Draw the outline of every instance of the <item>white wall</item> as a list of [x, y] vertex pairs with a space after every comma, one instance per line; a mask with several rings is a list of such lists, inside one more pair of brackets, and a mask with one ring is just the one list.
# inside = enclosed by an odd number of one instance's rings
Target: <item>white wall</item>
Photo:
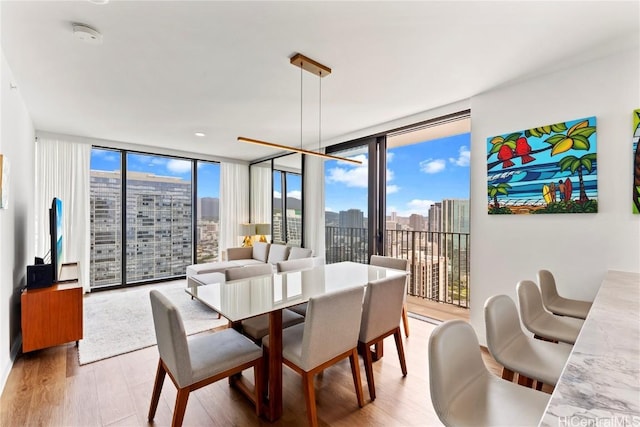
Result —
[[[482, 343], [486, 343], [483, 310], [485, 299], [496, 294], [505, 294], [517, 301], [515, 285], [521, 279], [536, 280], [536, 272], [543, 267], [553, 272], [561, 295], [572, 298], [593, 300], [607, 269], [640, 272], [640, 215], [632, 215], [631, 197], [632, 175], [632, 111], [640, 107], [640, 54], [637, 48], [604, 59], [475, 96], [471, 102], [472, 129], [471, 180], [471, 322]], [[590, 116], [597, 117], [597, 132], [598, 214], [516, 215], [487, 215], [486, 137]]]
[[10, 84], [13, 80], [10, 69], [2, 53], [0, 73], [0, 153], [6, 156], [10, 162], [9, 201], [7, 209], [0, 209], [0, 390], [3, 389], [14, 359], [21, 345], [20, 332], [20, 290], [25, 284], [26, 264], [33, 264], [34, 250], [34, 139], [35, 135], [32, 123], [20, 94], [20, 88], [11, 89]]

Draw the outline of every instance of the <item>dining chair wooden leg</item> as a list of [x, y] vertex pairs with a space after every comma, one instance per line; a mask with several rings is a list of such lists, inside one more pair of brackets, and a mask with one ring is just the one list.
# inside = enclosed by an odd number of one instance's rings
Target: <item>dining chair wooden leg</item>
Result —
[[263, 355], [261, 363], [262, 365], [262, 376], [261, 383], [262, 381], [261, 390], [262, 395], [260, 402], [262, 403], [266, 402], [268, 398], [267, 393], [268, 395], [269, 386], [268, 382], [269, 378], [269, 352], [267, 346], [263, 346]]
[[172, 427], [178, 427], [182, 426], [183, 421], [189, 396], [190, 392], [190, 388], [179, 388], [177, 392], [176, 400], [172, 422]]
[[259, 418], [262, 412], [262, 397], [263, 383], [264, 371], [263, 358], [254, 365], [254, 388], [255, 398], [256, 414]]
[[308, 420], [311, 427], [317, 427], [317, 415], [315, 398], [314, 381], [314, 374], [309, 372], [303, 372], [302, 374], [303, 386], [305, 397]]
[[384, 355], [384, 344], [383, 340], [380, 340], [380, 341], [374, 344], [373, 359], [375, 361], [377, 361], [381, 359]]
[[354, 383], [359, 407], [364, 407], [364, 402], [363, 393], [360, 373], [358, 353], [356, 348], [354, 348], [349, 356]]
[[372, 353], [369, 347], [364, 343], [359, 343], [359, 352], [362, 354], [365, 367], [365, 371], [367, 380], [368, 389], [371, 401], [373, 401], [376, 399], [374, 378], [373, 373], [373, 362]]
[[402, 319], [405, 333], [405, 337], [409, 338], [409, 322], [407, 309], [406, 305], [406, 301], [403, 305], [402, 314]]
[[509, 369], [505, 367], [502, 372], [502, 379], [512, 382], [514, 378], [514, 371], [510, 370]]
[[405, 357], [400, 328], [399, 326], [394, 332], [394, 336], [396, 344], [399, 360], [401, 367], [401, 369], [403, 376], [407, 376], [407, 370]]
[[161, 359], [159, 359], [157, 371], [153, 389], [151, 402], [148, 416], [148, 420], [151, 421], [154, 419], [164, 381], [166, 375], [166, 371], [163, 364]]

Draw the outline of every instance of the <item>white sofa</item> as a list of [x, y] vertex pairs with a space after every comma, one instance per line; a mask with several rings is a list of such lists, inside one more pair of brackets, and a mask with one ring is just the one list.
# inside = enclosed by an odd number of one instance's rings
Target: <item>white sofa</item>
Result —
[[187, 267], [186, 274], [188, 282], [190, 277], [214, 272], [223, 273], [228, 269], [233, 268], [239, 268], [248, 265], [266, 263], [271, 263], [275, 272], [277, 263], [281, 261], [311, 257], [314, 253], [311, 249], [292, 247], [280, 244], [273, 244], [261, 242], [257, 242], [251, 247], [247, 247], [231, 248], [227, 249], [227, 261], [214, 262], [199, 264], [194, 264]]

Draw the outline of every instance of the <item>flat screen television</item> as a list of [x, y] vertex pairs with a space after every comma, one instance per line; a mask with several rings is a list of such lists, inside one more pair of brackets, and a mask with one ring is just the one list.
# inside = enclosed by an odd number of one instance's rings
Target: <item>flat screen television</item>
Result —
[[57, 283], [63, 259], [63, 207], [62, 202], [59, 198], [54, 198], [49, 212], [50, 216], [49, 220], [51, 244], [51, 262], [53, 273], [53, 278], [52, 276], [53, 283]]

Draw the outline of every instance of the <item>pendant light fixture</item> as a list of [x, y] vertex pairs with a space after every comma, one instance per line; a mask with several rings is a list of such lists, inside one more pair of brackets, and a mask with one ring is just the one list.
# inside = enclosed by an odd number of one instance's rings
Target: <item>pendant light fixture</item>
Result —
[[319, 77], [320, 84], [319, 107], [319, 119], [318, 150], [320, 150], [321, 140], [321, 79], [331, 74], [331, 69], [297, 52], [290, 60], [291, 64], [301, 69], [301, 101], [300, 148], [258, 140], [241, 136], [237, 138], [238, 141], [258, 145], [309, 155], [320, 157], [325, 159], [341, 161], [358, 164], [363, 164], [358, 160], [325, 154], [319, 151], [306, 150], [302, 148], [302, 70], [307, 71]]

